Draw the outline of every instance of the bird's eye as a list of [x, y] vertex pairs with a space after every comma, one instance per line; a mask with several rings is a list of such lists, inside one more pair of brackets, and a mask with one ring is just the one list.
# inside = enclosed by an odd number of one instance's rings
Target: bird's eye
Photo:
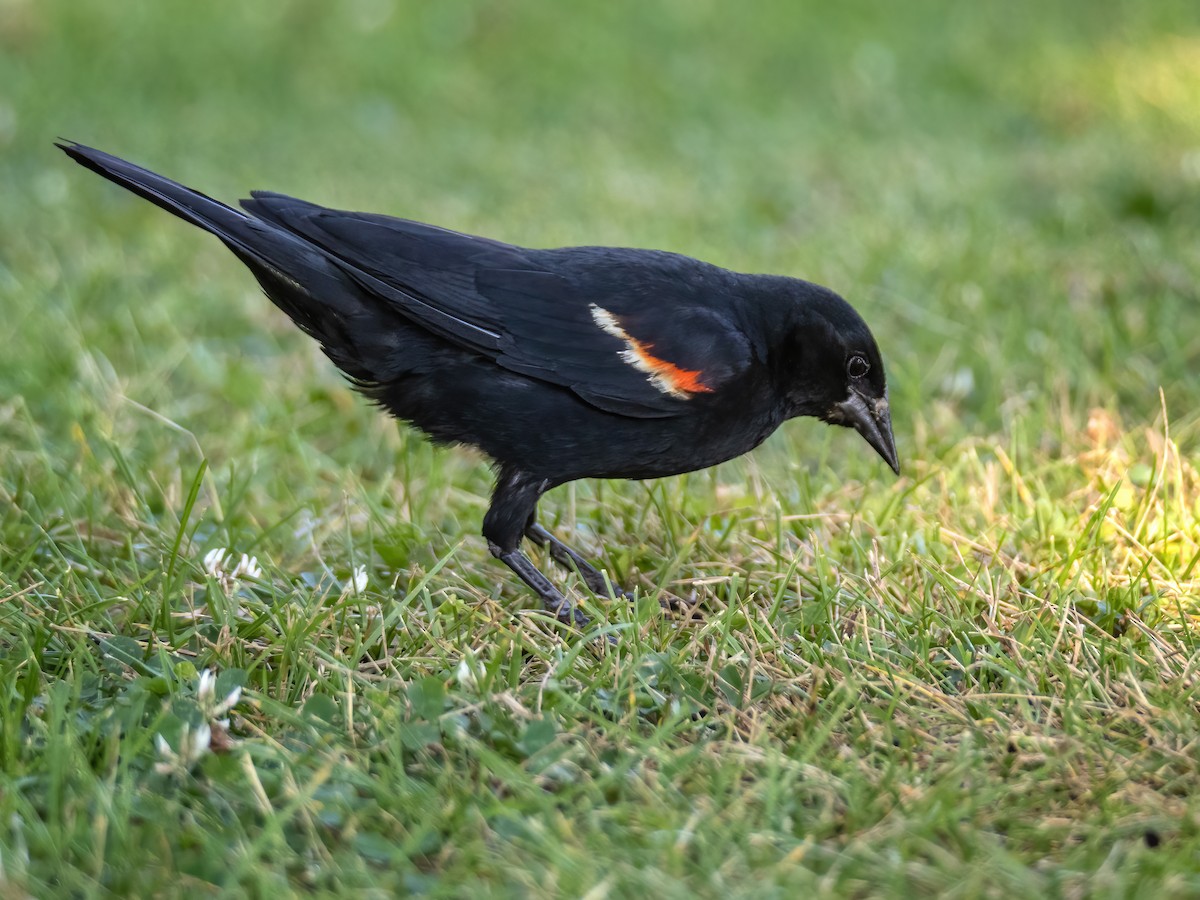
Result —
[[857, 355], [850, 358], [847, 365], [847, 370], [850, 377], [855, 379], [864, 377], [870, 371], [870, 366], [866, 359]]

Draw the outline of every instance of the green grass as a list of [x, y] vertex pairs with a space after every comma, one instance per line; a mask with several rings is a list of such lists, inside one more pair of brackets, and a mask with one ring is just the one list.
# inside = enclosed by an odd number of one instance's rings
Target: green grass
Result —
[[[6, 338], [0, 360], [0, 896], [426, 895], [445, 896], [1194, 896], [1200, 892], [1200, 297], [1200, 33], [1193, 2], [1012, 4], [578, 3], [103, 3], [96, 0], [0, 2], [0, 302]], [[542, 515], [641, 594], [637, 605], [599, 603], [571, 588], [617, 643], [585, 642], [552, 626], [476, 535], [491, 483], [485, 462], [465, 451], [436, 451], [359, 400], [219, 244], [74, 166], [50, 145], [60, 135], [120, 153], [226, 200], [266, 187], [345, 207], [388, 211], [531, 245], [610, 243], [678, 250], [738, 269], [798, 274], [844, 292], [872, 325], [887, 361], [904, 476], [895, 481], [858, 437], [797, 420], [748, 457], [702, 473], [650, 483], [583, 482], [551, 493]], [[223, 584], [202, 563], [217, 547], [258, 557], [262, 577]], [[214, 741], [191, 768], [158, 749], [160, 733], [178, 750], [207, 721]], [[694, 621], [658, 609], [662, 589], [700, 600]], [[226, 729], [212, 704], [243, 685]], [[216, 699], [198, 693], [204, 668], [219, 672]]]

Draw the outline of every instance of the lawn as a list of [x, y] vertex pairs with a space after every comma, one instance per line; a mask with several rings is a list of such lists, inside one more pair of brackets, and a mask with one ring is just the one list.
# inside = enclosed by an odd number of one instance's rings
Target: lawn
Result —
[[[1200, 888], [1200, 34], [1194, 0], [995, 4], [584, 2], [111, 3], [100, 0], [0, 1], [0, 540], [0, 897], [287, 895], [542, 897], [843, 896], [1197, 896]], [[678, 250], [731, 268], [805, 276], [846, 294], [872, 326], [887, 362], [902, 476], [897, 480], [856, 435], [797, 419], [749, 456], [693, 475], [646, 483], [582, 482], [550, 493], [543, 520], [639, 592], [636, 604], [602, 602], [566, 581], [611, 644], [557, 628], [477, 535], [491, 484], [487, 462], [467, 451], [435, 449], [361, 400], [219, 243], [74, 165], [51, 145], [60, 135], [118, 153], [228, 201], [263, 187], [346, 208], [384, 211], [533, 246], [612, 244]], [[663, 591], [698, 600], [693, 618], [659, 608]]]

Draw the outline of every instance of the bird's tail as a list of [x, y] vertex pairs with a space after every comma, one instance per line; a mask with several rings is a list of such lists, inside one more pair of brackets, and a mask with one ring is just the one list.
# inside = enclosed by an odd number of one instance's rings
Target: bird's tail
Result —
[[199, 192], [112, 155], [77, 143], [62, 141], [55, 144], [78, 163], [179, 217], [216, 235], [228, 243], [233, 243], [246, 252], [253, 252], [239, 237], [245, 231], [248, 216]]
[[178, 217], [215, 235], [251, 269], [269, 298], [304, 331], [321, 342], [324, 351], [340, 368], [358, 382], [376, 381], [379, 374], [367, 370], [356, 350], [356, 334], [347, 331], [347, 320], [371, 320], [373, 311], [365, 308], [362, 294], [323, 250], [300, 236], [215, 200], [199, 192], [108, 153], [65, 140], [56, 145], [78, 163]]

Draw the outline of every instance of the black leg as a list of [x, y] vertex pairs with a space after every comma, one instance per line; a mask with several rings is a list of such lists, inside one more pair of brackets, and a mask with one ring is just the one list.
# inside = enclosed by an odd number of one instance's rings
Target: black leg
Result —
[[519, 549], [519, 544], [526, 525], [534, 516], [538, 500], [550, 483], [515, 470], [501, 469], [490, 507], [483, 521], [483, 534], [494, 557], [504, 563], [539, 596], [545, 608], [561, 621], [582, 628], [590, 622], [534, 565]]
[[525, 554], [518, 550], [506, 552], [499, 551], [498, 546], [489, 542], [489, 546], [494, 556], [509, 567], [532, 589], [539, 595], [546, 610], [554, 614], [557, 619], [580, 628], [586, 627], [589, 623], [588, 617], [574, 607], [534, 565]]
[[[525, 529], [525, 536], [539, 546], [548, 547], [551, 557], [562, 566], [576, 570], [592, 593], [602, 596], [634, 601], [634, 595], [618, 586], [607, 582], [602, 574], [584, 557], [568, 545], [558, 539], [531, 517]], [[686, 600], [663, 592], [659, 598], [659, 605], [666, 610], [690, 612], [697, 604], [695, 592]]]
[[551, 557], [563, 567], [577, 571], [590, 591], [601, 596], [610, 596], [610, 591], [614, 598], [633, 600], [633, 595], [616, 585], [610, 584], [601, 573], [591, 563], [575, 550], [557, 538], [546, 529], [531, 518], [525, 529], [525, 535], [537, 545], [548, 547]]

